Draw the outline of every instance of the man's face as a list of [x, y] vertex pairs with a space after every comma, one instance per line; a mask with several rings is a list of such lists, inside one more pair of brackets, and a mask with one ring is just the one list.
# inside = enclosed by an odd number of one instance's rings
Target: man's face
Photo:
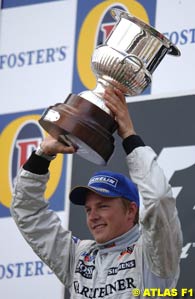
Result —
[[[135, 203], [130, 203], [130, 208], [125, 210], [123, 203], [121, 198], [106, 198], [92, 192], [89, 192], [86, 198], [85, 206], [87, 217], [87, 223], [88, 227], [94, 238], [98, 243], [104, 243], [119, 236], [123, 234], [133, 227], [134, 215], [134, 210], [137, 209]], [[131, 205], [133, 205], [133, 209], [131, 209]]]

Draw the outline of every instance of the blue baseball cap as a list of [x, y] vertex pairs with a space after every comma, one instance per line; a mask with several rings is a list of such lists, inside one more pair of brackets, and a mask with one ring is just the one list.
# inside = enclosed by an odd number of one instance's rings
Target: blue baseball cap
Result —
[[112, 198], [121, 197], [137, 204], [139, 208], [139, 195], [138, 190], [135, 184], [127, 177], [120, 173], [116, 173], [109, 171], [99, 171], [94, 174], [90, 179], [87, 186], [78, 186], [72, 189], [69, 195], [71, 202], [78, 205], [84, 205], [88, 191], [94, 192], [104, 197], [108, 198]]

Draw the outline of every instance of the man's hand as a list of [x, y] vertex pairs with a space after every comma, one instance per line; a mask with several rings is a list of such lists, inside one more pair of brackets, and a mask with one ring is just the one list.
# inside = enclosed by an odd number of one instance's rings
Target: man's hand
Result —
[[43, 151], [46, 155], [55, 155], [59, 153], [66, 154], [71, 154], [76, 152], [76, 149], [72, 146], [66, 145], [58, 141], [52, 137], [51, 136], [47, 136], [41, 143], [41, 147]]
[[124, 94], [118, 89], [116, 88], [108, 88], [105, 90], [104, 97], [106, 106], [111, 110], [115, 117], [115, 119], [119, 126], [118, 131], [119, 136], [123, 139], [124, 139], [129, 136], [132, 135], [136, 134], [133, 125], [128, 109], [125, 98]]

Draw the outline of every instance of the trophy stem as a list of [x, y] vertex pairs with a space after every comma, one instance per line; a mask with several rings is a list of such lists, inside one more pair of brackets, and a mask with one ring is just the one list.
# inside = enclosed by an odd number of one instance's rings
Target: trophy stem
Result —
[[106, 105], [104, 99], [104, 93], [106, 88], [109, 87], [113, 88], [115, 87], [119, 89], [123, 92], [123, 91], [120, 84], [116, 81], [112, 80], [113, 81], [111, 83], [109, 77], [105, 76], [106, 77], [101, 77], [97, 79], [97, 83], [96, 87], [92, 90], [87, 90], [80, 93], [79, 96], [80, 96], [88, 101], [92, 103], [108, 114], [112, 117], [114, 117], [112, 112], [110, 110]]
[[113, 117], [113, 115], [109, 108], [105, 105], [104, 96], [105, 88], [108, 86], [113, 86], [104, 80], [98, 79], [96, 87], [92, 90], [87, 90], [80, 93], [79, 96], [92, 103], [98, 107], [105, 112]]

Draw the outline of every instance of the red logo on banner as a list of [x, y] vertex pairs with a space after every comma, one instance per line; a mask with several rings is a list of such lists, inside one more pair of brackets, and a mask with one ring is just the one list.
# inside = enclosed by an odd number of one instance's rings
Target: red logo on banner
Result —
[[37, 137], [36, 139], [34, 139], [36, 138], [32, 139], [24, 140], [26, 139], [21, 140], [17, 140], [16, 143], [16, 147], [18, 150], [18, 168], [20, 168], [26, 161], [30, 154], [33, 150], [33, 149], [37, 148], [37, 147], [39, 143]]

